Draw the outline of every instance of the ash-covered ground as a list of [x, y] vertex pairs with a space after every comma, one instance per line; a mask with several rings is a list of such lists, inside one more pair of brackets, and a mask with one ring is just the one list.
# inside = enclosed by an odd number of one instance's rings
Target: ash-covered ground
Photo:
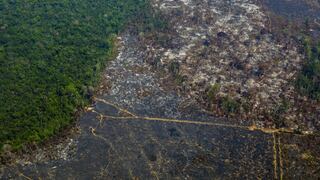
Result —
[[[168, 22], [168, 31], [155, 33], [140, 41], [145, 45], [147, 56], [145, 60], [163, 72], [163, 83], [167, 83], [168, 79], [173, 79], [176, 83], [178, 91], [186, 97], [196, 101], [204, 108], [220, 116], [250, 121], [261, 127], [288, 128], [292, 130], [308, 133], [319, 131], [320, 127], [320, 109], [319, 102], [315, 102], [298, 94], [295, 89], [295, 80], [302, 67], [305, 58], [301, 46], [298, 41], [291, 37], [279, 39], [272, 29], [278, 25], [274, 23], [269, 11], [280, 11], [281, 6], [274, 2], [263, 3], [262, 1], [244, 0], [221, 1], [217, 0], [153, 0], [154, 6]], [[301, 2], [286, 2], [292, 5], [291, 11], [295, 7], [308, 8], [312, 1], [308, 1], [303, 7]], [[305, 15], [308, 15], [309, 11], [305, 10]], [[272, 9], [273, 5], [279, 9]]]

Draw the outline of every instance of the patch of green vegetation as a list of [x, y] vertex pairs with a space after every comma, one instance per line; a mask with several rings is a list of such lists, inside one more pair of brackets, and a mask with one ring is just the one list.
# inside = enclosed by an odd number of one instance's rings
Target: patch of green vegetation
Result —
[[185, 80], [185, 79], [182, 75], [178, 74], [175, 76], [175, 81], [178, 85], [182, 85]]
[[224, 97], [221, 102], [221, 109], [227, 114], [234, 114], [239, 112], [240, 110], [241, 104], [235, 100], [228, 96], [226, 97]]
[[228, 95], [224, 97], [219, 97], [217, 96], [221, 88], [221, 85], [218, 83], [216, 83], [211, 85], [207, 93], [207, 96], [210, 103], [217, 104], [222, 111], [226, 114], [229, 115], [233, 115], [240, 112], [242, 105], [247, 105], [244, 103], [242, 104], [234, 99]]
[[320, 100], [320, 39], [317, 44], [315, 41], [317, 40], [313, 40], [309, 38], [305, 38], [304, 44], [306, 57], [307, 57], [307, 61], [304, 66], [301, 73], [299, 75], [296, 82], [296, 87], [301, 94], [315, 100]]
[[221, 86], [220, 84], [216, 83], [217, 84], [212, 84], [208, 92], [208, 97], [211, 102], [215, 100], [217, 93], [219, 93]]
[[0, 5], [0, 108], [0, 152], [5, 144], [9, 145], [13, 150], [21, 148], [24, 144], [42, 141], [51, 136], [72, 122], [76, 111], [88, 103], [90, 95], [89, 91], [99, 82], [99, 76], [105, 64], [106, 60], [111, 58], [115, 55], [114, 44], [114, 35], [122, 31], [129, 26], [138, 31], [149, 31], [156, 28], [163, 28], [164, 23], [153, 14], [147, 0], [61, 0], [57, 1], [45, 0], [1, 0]]
[[178, 75], [180, 70], [180, 66], [179, 62], [172, 62], [171, 64], [170, 62], [169, 68], [168, 68], [170, 72], [174, 76]]

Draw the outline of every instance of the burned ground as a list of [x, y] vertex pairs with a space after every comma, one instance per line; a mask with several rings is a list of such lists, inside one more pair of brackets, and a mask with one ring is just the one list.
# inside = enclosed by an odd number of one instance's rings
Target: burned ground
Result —
[[158, 1], [154, 0], [154, 7], [160, 11], [168, 22], [170, 28], [166, 34], [159, 32], [150, 35], [141, 40], [147, 53], [145, 60], [163, 72], [164, 84], [170, 79], [175, 79], [178, 91], [191, 99], [196, 101], [204, 108], [220, 116], [231, 118], [245, 119], [249, 121], [254, 121], [257, 126], [266, 127], [283, 127], [292, 129], [296, 131], [314, 132], [319, 130], [319, 103], [298, 94], [295, 88], [295, 81], [306, 59], [301, 42], [294, 32], [295, 23], [291, 23], [292, 33], [284, 35], [275, 30], [283, 27], [276, 19], [282, 17], [271, 13], [267, 6], [260, 2], [250, 1], [217, 1], [213, 0], [201, 1]]

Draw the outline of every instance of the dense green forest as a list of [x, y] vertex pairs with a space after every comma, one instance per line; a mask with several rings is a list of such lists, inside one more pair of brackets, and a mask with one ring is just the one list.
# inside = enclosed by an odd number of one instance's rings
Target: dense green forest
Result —
[[133, 27], [137, 30], [148, 30], [161, 25], [161, 21], [154, 17], [146, 0], [61, 0], [57, 1], [51, 0], [1, 0], [0, 5], [0, 107], [0, 152], [7, 143], [13, 150], [18, 149], [25, 144], [44, 140], [60, 130], [74, 120], [74, 113], [81, 107], [88, 103], [92, 89], [97, 83], [101, 72], [108, 58], [113, 57], [113, 35], [123, 31], [127, 26]]

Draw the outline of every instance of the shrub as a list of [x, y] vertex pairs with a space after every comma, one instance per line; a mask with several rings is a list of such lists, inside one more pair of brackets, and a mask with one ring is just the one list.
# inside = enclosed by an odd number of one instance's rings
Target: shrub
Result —
[[216, 99], [216, 95], [219, 93], [221, 86], [220, 84], [216, 83], [217, 84], [212, 84], [207, 94], [209, 99], [211, 102], [215, 100]]
[[223, 111], [227, 114], [231, 114], [238, 113], [240, 110], [240, 103], [239, 103], [235, 100], [228, 96], [226, 97], [224, 97], [221, 102], [221, 107]]

